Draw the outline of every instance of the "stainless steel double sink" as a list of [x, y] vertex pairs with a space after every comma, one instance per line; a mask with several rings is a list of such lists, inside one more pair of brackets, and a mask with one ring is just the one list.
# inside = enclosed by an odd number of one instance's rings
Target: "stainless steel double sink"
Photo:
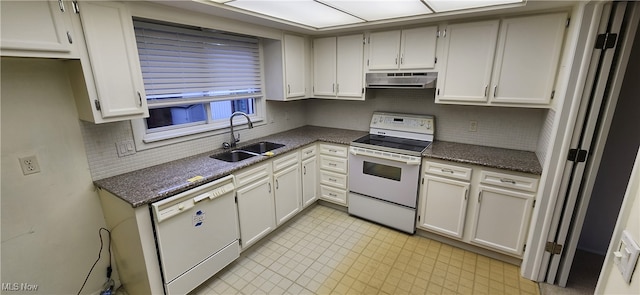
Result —
[[228, 162], [237, 162], [257, 156], [261, 156], [265, 153], [278, 148], [285, 146], [284, 144], [269, 142], [264, 141], [253, 144], [234, 150], [228, 151], [223, 153], [212, 155], [209, 157], [216, 159]]

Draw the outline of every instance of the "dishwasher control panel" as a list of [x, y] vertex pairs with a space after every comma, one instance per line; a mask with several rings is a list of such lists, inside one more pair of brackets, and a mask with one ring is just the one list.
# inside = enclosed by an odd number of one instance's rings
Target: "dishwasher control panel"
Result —
[[199, 202], [207, 200], [212, 200], [226, 194], [235, 192], [235, 184], [233, 176], [231, 175], [226, 177], [179, 194], [175, 196], [156, 202], [152, 204], [157, 221], [160, 222], [184, 212], [193, 207]]

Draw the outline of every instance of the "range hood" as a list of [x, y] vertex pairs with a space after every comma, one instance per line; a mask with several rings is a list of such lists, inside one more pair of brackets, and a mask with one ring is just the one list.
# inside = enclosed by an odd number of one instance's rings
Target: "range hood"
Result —
[[437, 72], [419, 72], [415, 73], [366, 73], [366, 88], [389, 88], [412, 89], [416, 89], [435, 88], [436, 86]]

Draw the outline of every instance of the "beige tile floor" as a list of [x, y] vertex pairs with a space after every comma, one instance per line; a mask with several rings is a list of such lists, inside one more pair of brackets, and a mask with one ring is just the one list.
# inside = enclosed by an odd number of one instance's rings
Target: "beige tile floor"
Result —
[[241, 254], [240, 258], [191, 293], [200, 295], [207, 294], [493, 294], [541, 294], [536, 283], [520, 277], [519, 267], [418, 236], [406, 234], [350, 216], [345, 212], [320, 205], [315, 205], [265, 239]]

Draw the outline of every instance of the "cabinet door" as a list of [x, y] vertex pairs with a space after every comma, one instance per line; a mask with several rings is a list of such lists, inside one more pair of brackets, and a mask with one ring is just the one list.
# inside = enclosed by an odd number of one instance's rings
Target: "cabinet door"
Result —
[[302, 161], [302, 187], [303, 191], [302, 196], [303, 208], [313, 203], [317, 198], [317, 168], [317, 156], [312, 157]]
[[401, 33], [398, 29], [394, 31], [376, 32], [371, 33], [369, 37], [369, 53], [368, 70], [394, 70], [398, 69], [400, 42], [400, 37]]
[[292, 166], [274, 174], [275, 196], [275, 208], [277, 225], [281, 224], [292, 217], [301, 210], [301, 202], [300, 198], [302, 193], [301, 186], [300, 167], [298, 162]]
[[508, 253], [518, 255], [522, 255], [533, 205], [534, 196], [531, 194], [508, 190], [501, 189], [480, 185], [478, 198], [473, 218], [474, 222], [471, 237], [471, 242], [475, 243]]
[[243, 249], [251, 245], [259, 240], [270, 232], [275, 229], [276, 225], [273, 191], [272, 190], [272, 181], [267, 177], [256, 181], [237, 190], [238, 213], [240, 226], [241, 245]]
[[402, 30], [400, 65], [400, 69], [432, 69], [435, 65], [435, 57], [437, 34], [437, 29], [436, 25], [431, 27], [427, 27], [408, 29]]
[[469, 183], [428, 175], [424, 176], [424, 184], [421, 189], [420, 196], [420, 218], [417, 226], [456, 238], [462, 238], [468, 200], [469, 187]]
[[69, 16], [71, 4], [61, 1], [0, 1], [1, 25], [1, 43], [2, 55], [44, 57], [63, 57], [71, 53], [73, 37], [70, 31], [70, 23]]
[[482, 22], [448, 25], [442, 39], [443, 44], [441, 57], [442, 63], [438, 77], [436, 95], [436, 102], [458, 101], [463, 102], [483, 102], [487, 101], [498, 30], [499, 20]]
[[341, 36], [337, 38], [337, 95], [340, 97], [347, 97], [362, 98], [364, 94], [363, 75], [363, 50], [364, 46], [362, 33], [357, 35]]
[[315, 95], [335, 96], [336, 92], [336, 37], [324, 38], [314, 39], [313, 43], [314, 57], [314, 85], [313, 90]]
[[139, 118], [148, 117], [148, 112], [140, 65], [133, 28], [132, 17], [126, 6], [120, 3], [110, 2], [94, 2], [80, 2], [80, 15], [90, 63], [99, 101], [93, 104], [98, 105], [103, 119], [109, 119], [128, 116], [129, 120], [133, 114]]
[[301, 97], [305, 96], [305, 58], [305, 42], [303, 37], [291, 35], [284, 35], [285, 85], [286, 97], [290, 98], [297, 97]]
[[492, 80], [493, 87], [491, 102], [518, 103], [546, 104], [550, 102], [554, 85], [566, 27], [567, 14], [562, 13], [507, 19], [503, 20], [501, 28]]

